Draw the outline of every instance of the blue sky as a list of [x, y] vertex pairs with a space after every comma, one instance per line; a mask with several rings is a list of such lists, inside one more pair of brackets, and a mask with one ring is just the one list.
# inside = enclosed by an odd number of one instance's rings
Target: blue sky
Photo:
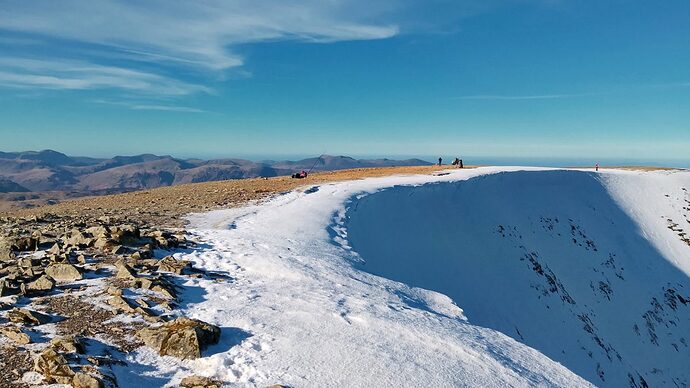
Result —
[[338, 1], [74, 1], [2, 0], [0, 8], [0, 149], [9, 151], [50, 148], [76, 155], [107, 156], [148, 152], [199, 157], [291, 157], [325, 153], [370, 156], [400, 156], [459, 155], [471, 157], [663, 160], [690, 161], [690, 3], [686, 1], [489, 0], [477, 1], [342, 0]]

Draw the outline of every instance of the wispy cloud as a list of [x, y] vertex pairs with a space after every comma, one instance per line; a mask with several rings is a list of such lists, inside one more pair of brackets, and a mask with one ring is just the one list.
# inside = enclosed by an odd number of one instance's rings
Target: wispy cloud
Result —
[[134, 110], [142, 110], [165, 111], [175, 112], [192, 113], [202, 113], [207, 111], [200, 109], [191, 107], [174, 105], [163, 105], [144, 103], [139, 102], [121, 101], [114, 101], [98, 99], [99, 100], [92, 100], [93, 103], [103, 104], [116, 106], [120, 106], [128, 108]]
[[598, 93], [584, 93], [580, 94], [552, 94], [530, 95], [478, 95], [460, 96], [455, 99], [470, 100], [542, 100], [557, 99], [572, 98], [590, 96], [601, 95]]
[[[0, 65], [0, 87], [70, 90], [108, 89], [162, 96], [181, 96], [200, 92], [211, 93], [214, 83], [233, 78], [232, 73], [249, 74], [240, 68], [246, 63], [241, 47], [252, 43], [287, 41], [314, 43], [384, 39], [399, 35], [403, 29], [433, 31], [458, 24], [450, 21], [481, 13], [510, 3], [515, 0], [431, 0], [424, 2], [409, 0], [263, 0], [199, 0], [193, 1], [159, 0], [136, 1], [124, 0], [60, 0], [3, 0], [0, 7], [0, 49], [3, 53]], [[537, 3], [553, 0], [520, 0]], [[20, 66], [24, 61], [31, 66]]]
[[[198, 92], [208, 92], [209, 88], [189, 82], [190, 73], [206, 80], [224, 77], [223, 71], [242, 66], [245, 58], [236, 51], [238, 46], [250, 43], [285, 40], [322, 43], [352, 40], [384, 39], [399, 34], [399, 28], [394, 23], [370, 22], [378, 15], [356, 12], [369, 7], [363, 0], [326, 1], [318, 0], [287, 1], [279, 0], [201, 0], [192, 2], [160, 0], [142, 2], [119, 0], [82, 1], [78, 0], [50, 1], [7, 0], [0, 7], [0, 30], [7, 35], [0, 43], [15, 49], [6, 51], [0, 64], [0, 86], [19, 88], [71, 89], [75, 90], [111, 88], [162, 95], [183, 95]], [[14, 47], [26, 43], [42, 42], [46, 49], [27, 48], [24, 53]], [[370, 7], [381, 12], [395, 6], [396, 1], [384, 0], [390, 7]], [[80, 52], [78, 47], [89, 47]], [[21, 61], [31, 66], [20, 66]]]
[[0, 84], [7, 87], [20, 88], [34, 88], [80, 90], [108, 88], [139, 92], [145, 94], [169, 96], [179, 96], [199, 92], [212, 92], [208, 87], [198, 85], [151, 73], [112, 66], [104, 66], [81, 61], [68, 61], [60, 60], [46, 61], [22, 58], [0, 58]]

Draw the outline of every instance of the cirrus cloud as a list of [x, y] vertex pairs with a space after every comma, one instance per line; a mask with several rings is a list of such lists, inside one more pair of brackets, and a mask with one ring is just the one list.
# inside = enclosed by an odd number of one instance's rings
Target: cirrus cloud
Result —
[[[364, 17], [349, 16], [348, 8], [366, 5], [355, 1], [257, 1], [237, 0], [231, 1], [209, 0], [189, 2], [185, 1], [151, 0], [147, 1], [101, 0], [90, 1], [66, 0], [58, 2], [47, 0], [21, 1], [9, 0], [0, 4], [0, 35], [6, 36], [2, 43], [8, 48], [0, 61], [0, 85], [17, 88], [83, 89], [108, 88], [169, 96], [211, 91], [208, 87], [179, 80], [179, 73], [213, 77], [229, 69], [243, 66], [244, 58], [235, 51], [239, 45], [271, 41], [332, 42], [350, 40], [384, 39], [400, 32], [395, 24], [367, 22]], [[44, 44], [45, 49], [36, 49], [36, 42]]]

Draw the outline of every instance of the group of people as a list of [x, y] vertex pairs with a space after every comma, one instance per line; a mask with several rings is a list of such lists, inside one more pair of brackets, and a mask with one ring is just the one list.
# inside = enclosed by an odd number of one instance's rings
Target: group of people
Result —
[[308, 173], [307, 171], [303, 170], [301, 172], [292, 174], [292, 176], [290, 177], [297, 179], [302, 179], [307, 177]]
[[[457, 157], [456, 157], [454, 161], [450, 164], [459, 168], [464, 168], [463, 160]], [[439, 157], [438, 160], [438, 166], [441, 166], [442, 164], [442, 157]]]

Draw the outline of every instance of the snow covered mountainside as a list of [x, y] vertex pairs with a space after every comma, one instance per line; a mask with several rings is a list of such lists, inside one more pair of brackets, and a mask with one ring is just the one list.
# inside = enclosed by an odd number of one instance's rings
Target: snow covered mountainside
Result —
[[548, 170], [525, 168], [482, 168], [440, 173], [434, 176], [398, 176], [330, 184], [290, 192], [261, 204], [190, 216], [192, 234], [204, 244], [198, 250], [176, 254], [200, 267], [232, 276], [232, 282], [218, 282], [202, 278], [187, 280], [182, 307], [184, 314], [222, 327], [221, 341], [197, 360], [180, 361], [142, 349], [129, 356], [130, 370], [118, 377], [118, 381], [141, 384], [142, 375], [153, 385], [174, 384], [191, 372], [242, 385], [261, 386], [279, 383], [291, 386], [635, 386], [684, 385], [689, 383], [690, 279], [690, 172], [651, 172]]

